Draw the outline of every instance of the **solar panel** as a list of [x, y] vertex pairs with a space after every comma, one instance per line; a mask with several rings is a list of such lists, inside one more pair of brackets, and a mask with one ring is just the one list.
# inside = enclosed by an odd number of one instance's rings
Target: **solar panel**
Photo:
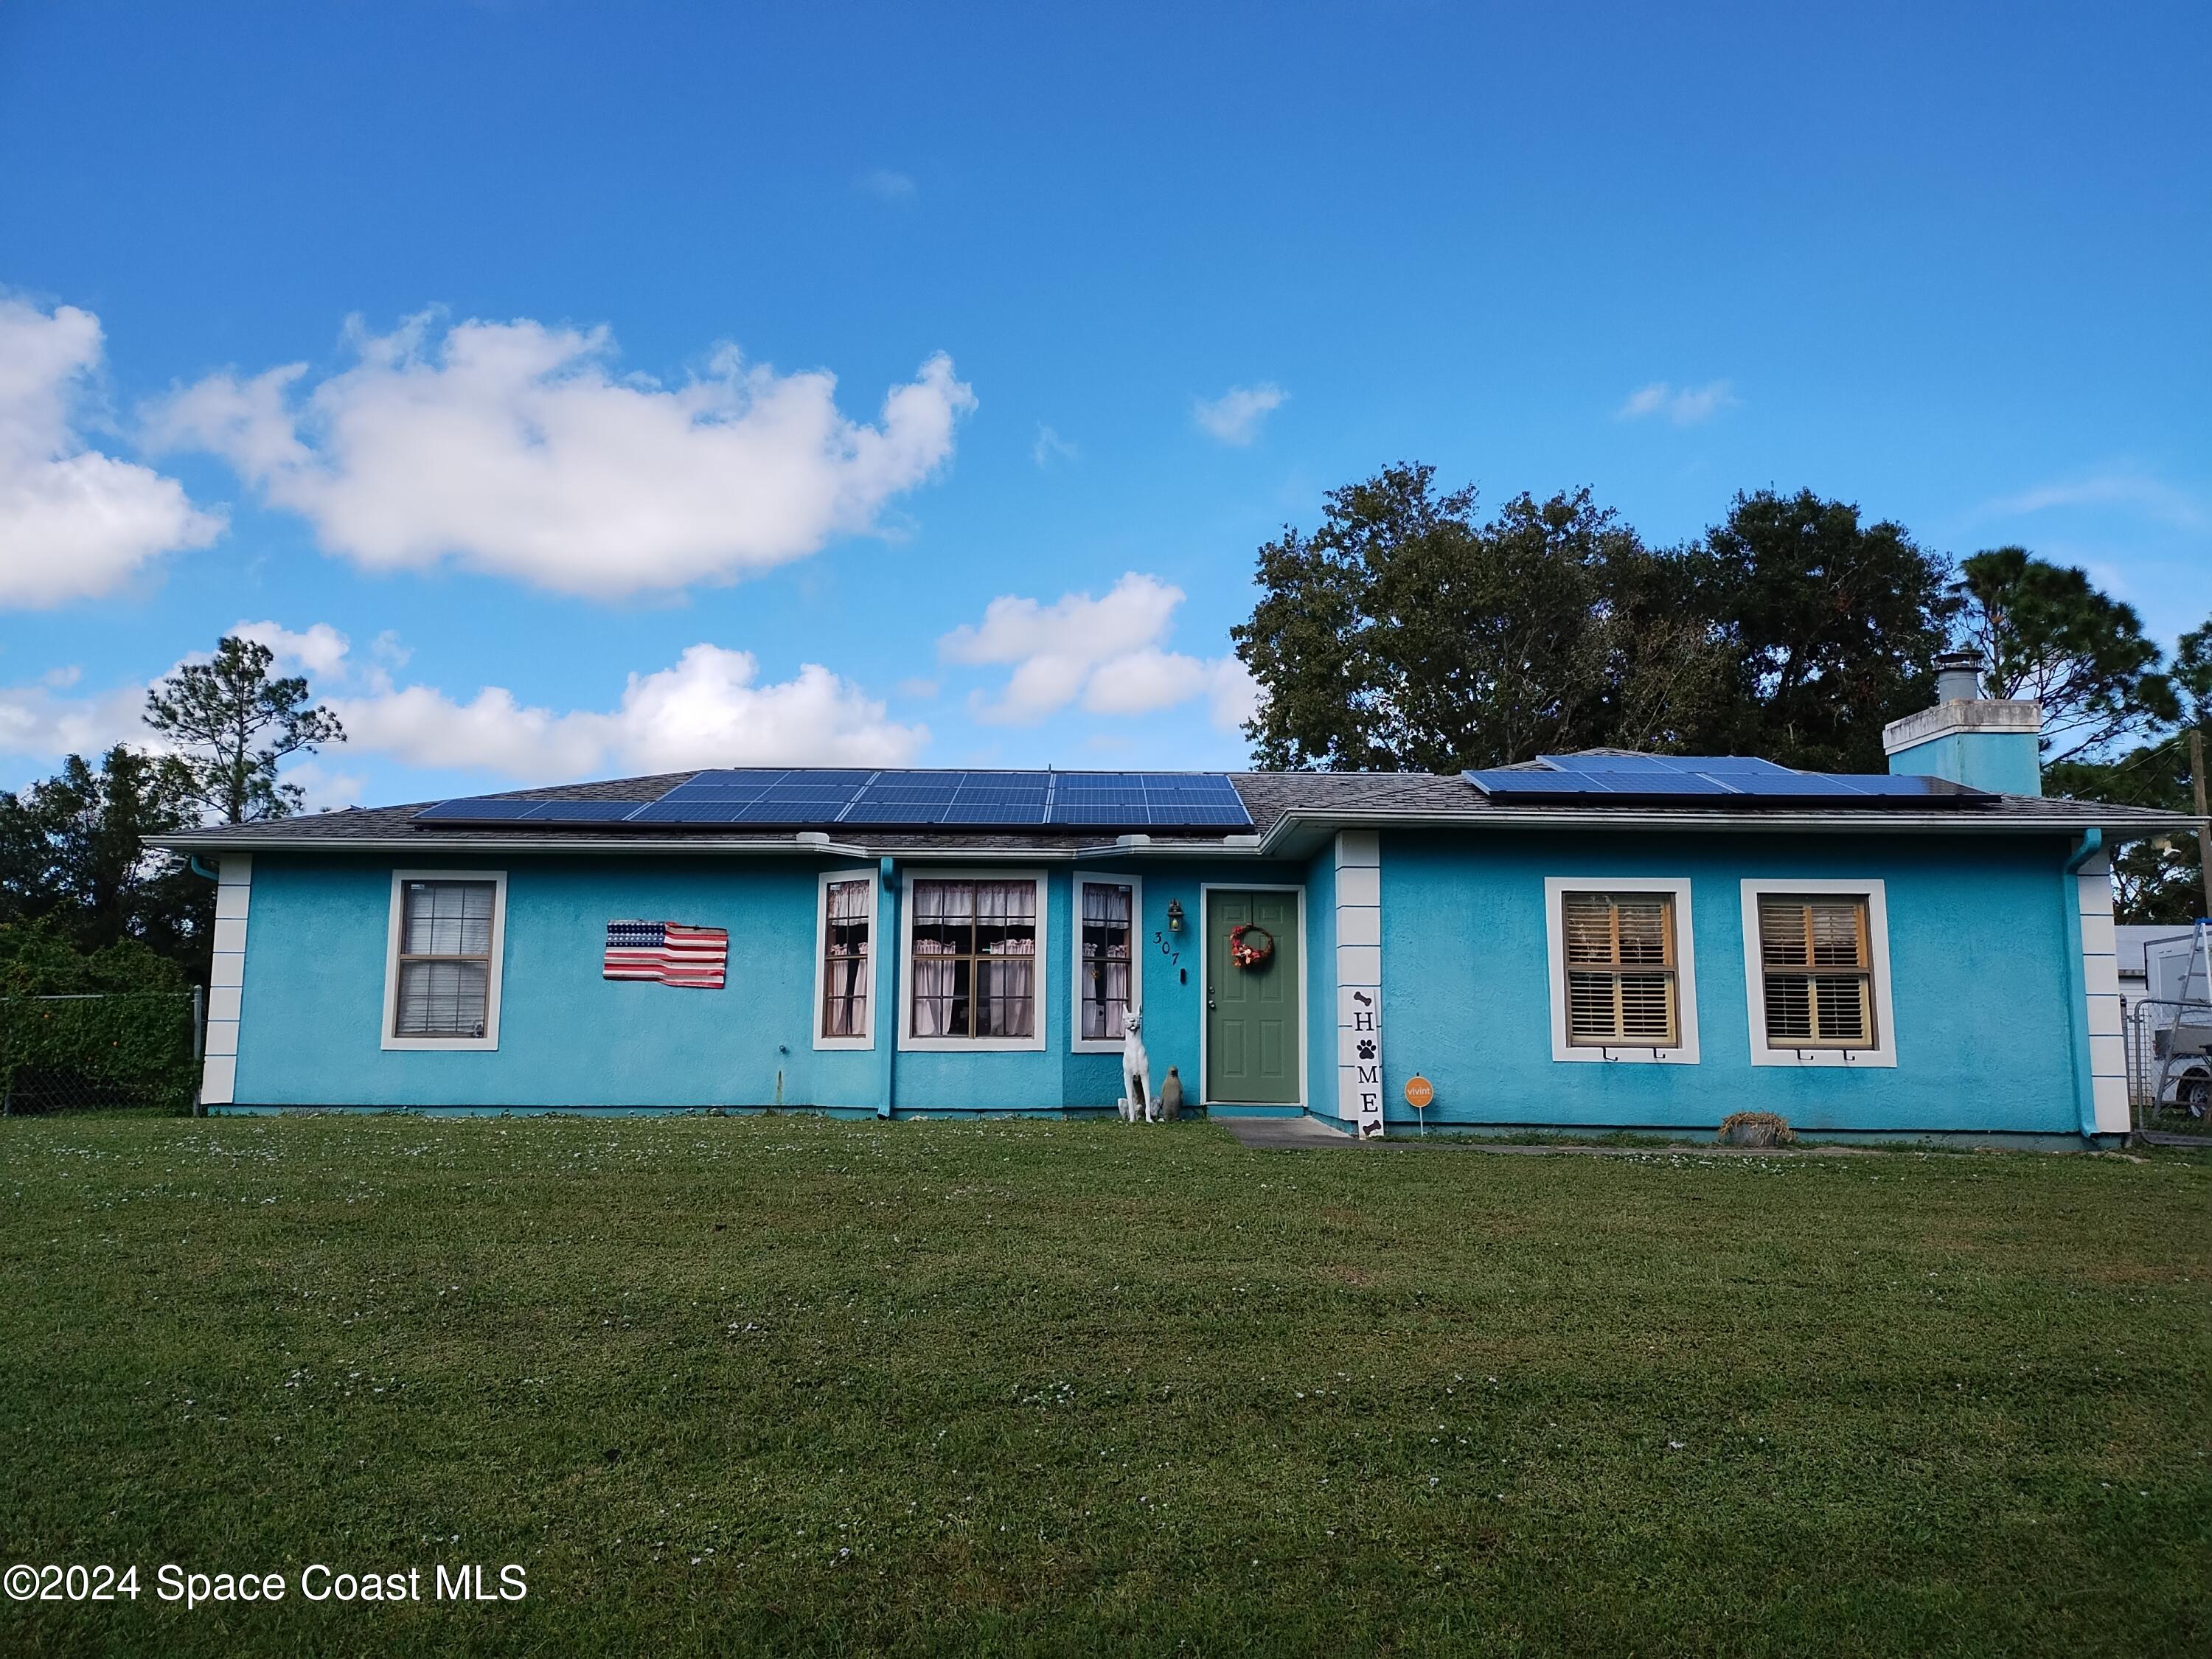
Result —
[[910, 828], [1121, 830], [1249, 828], [1250, 816], [1226, 775], [1184, 773], [865, 770], [858, 769], [719, 769], [698, 773], [650, 803], [633, 800], [532, 801], [481, 796], [439, 803], [416, 816], [424, 822], [623, 823], [647, 827], [731, 825], [829, 830], [842, 825]]
[[531, 822], [603, 823], [623, 821], [648, 803], [639, 800], [586, 799], [543, 803], [526, 816]]
[[538, 801], [490, 798], [464, 798], [441, 802], [414, 815], [416, 821], [501, 822], [522, 819], [546, 803]]
[[1746, 757], [1586, 756], [1542, 757], [1547, 769], [1477, 769], [1463, 775], [1488, 796], [1576, 801], [1667, 801], [1747, 806], [1801, 805], [1856, 807], [1906, 805], [1965, 805], [1994, 798], [1946, 780], [1906, 775], [1811, 774]]

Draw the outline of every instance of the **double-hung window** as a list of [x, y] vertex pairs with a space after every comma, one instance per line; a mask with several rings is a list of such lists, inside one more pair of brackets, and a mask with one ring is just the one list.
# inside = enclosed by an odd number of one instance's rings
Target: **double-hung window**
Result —
[[1585, 880], [1547, 878], [1546, 894], [1553, 1059], [1559, 1060], [1617, 1060], [1694, 1064], [1698, 1056], [1689, 883], [1675, 879]]
[[1034, 877], [1006, 878], [912, 878], [909, 903], [907, 1045], [930, 1048], [1042, 1048], [1043, 1023], [1041, 1006], [1042, 882]]
[[388, 945], [384, 1046], [389, 1048], [448, 1049], [497, 1048], [505, 874], [398, 872], [394, 875]]
[[1744, 881], [1742, 905], [1752, 1057], [1754, 1065], [1893, 1066], [1896, 1063], [1887, 958], [1888, 952], [1885, 891], [1881, 882], [1823, 880]]
[[1766, 1036], [1770, 1047], [1874, 1047], [1875, 1023], [1868, 908], [1864, 896], [1822, 896], [1764, 895], [1758, 908]]
[[1139, 901], [1136, 878], [1078, 875], [1074, 878], [1076, 934], [1074, 968], [1073, 1048], [1079, 1052], [1118, 1052], [1127, 1037], [1126, 1018], [1138, 1002], [1135, 927]]
[[1583, 892], [1564, 895], [1568, 1040], [1574, 1044], [1672, 1047], [1680, 1036], [1673, 902], [1668, 893]]
[[875, 883], [872, 875], [832, 873], [822, 877], [817, 954], [816, 1047], [821, 1048], [872, 1047], [870, 1010], [874, 943]]

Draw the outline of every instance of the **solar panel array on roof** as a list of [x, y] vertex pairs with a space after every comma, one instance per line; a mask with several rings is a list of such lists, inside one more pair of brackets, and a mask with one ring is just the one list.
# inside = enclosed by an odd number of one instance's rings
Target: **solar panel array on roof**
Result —
[[1540, 767], [1473, 769], [1463, 775], [1473, 786], [1490, 797], [1583, 802], [1636, 799], [1737, 806], [1814, 805], [1827, 807], [1965, 806], [1996, 799], [1995, 796], [1942, 779], [1908, 775], [1815, 774], [1799, 772], [1755, 758], [1592, 754], [1540, 757]]
[[569, 823], [655, 827], [988, 829], [1175, 830], [1233, 831], [1250, 829], [1249, 814], [1226, 775], [1183, 773], [1098, 773], [754, 769], [703, 771], [653, 801], [525, 802], [495, 797], [445, 801], [415, 815], [417, 822]]
[[495, 798], [467, 798], [441, 802], [414, 815], [416, 822], [492, 823], [521, 821], [574, 823], [600, 823], [623, 821], [648, 803], [636, 799], [536, 800]]

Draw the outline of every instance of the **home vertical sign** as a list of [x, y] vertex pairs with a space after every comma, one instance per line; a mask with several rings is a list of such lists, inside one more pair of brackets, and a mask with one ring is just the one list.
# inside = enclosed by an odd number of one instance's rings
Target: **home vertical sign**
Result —
[[1382, 987], [1379, 835], [1374, 831], [1342, 831], [1335, 839], [1335, 941], [1339, 1079], [1337, 1115], [1355, 1124], [1363, 1137], [1382, 1130]]

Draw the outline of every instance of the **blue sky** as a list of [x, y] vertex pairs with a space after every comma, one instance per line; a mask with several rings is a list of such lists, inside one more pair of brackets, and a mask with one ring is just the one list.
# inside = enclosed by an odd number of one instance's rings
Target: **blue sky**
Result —
[[2203, 7], [1487, 7], [995, 9], [589, 7], [516, 3], [4, 7], [0, 35], [0, 783], [42, 775], [61, 750], [123, 736], [144, 684], [238, 623], [265, 623], [356, 733], [306, 779], [319, 801], [400, 799], [717, 759], [1204, 767], [1242, 760], [1226, 629], [1249, 611], [1253, 550], [1286, 521], [1312, 526], [1324, 489], [1413, 458], [1497, 501], [1586, 483], [1655, 540], [1694, 535], [1742, 488], [1808, 486], [1897, 520], [1954, 556], [2012, 540], [2089, 569], [2166, 641], [2212, 613], [2212, 422], [2207, 414], [2212, 171], [2201, 82], [2212, 26]]

